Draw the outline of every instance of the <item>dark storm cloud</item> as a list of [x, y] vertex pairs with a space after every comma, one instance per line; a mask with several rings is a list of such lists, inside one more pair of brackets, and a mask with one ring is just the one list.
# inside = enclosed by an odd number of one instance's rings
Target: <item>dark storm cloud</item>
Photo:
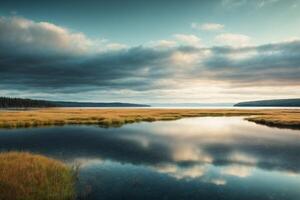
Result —
[[64, 92], [77, 92], [91, 90], [127, 89], [141, 91], [174, 87], [171, 82], [189, 79], [193, 81], [208, 79], [240, 84], [255, 85], [259, 82], [266, 85], [271, 85], [275, 83], [300, 85], [300, 42], [296, 41], [248, 47], [222, 47], [200, 48], [196, 46], [178, 46], [170, 48], [144, 46], [118, 49], [108, 49], [94, 42], [81, 33], [74, 33], [64, 28], [45, 22], [40, 23], [17, 17], [7, 18], [1, 17], [0, 22], [0, 89], [33, 90], [39, 92], [49, 92], [53, 91]]
[[136, 89], [143, 88], [145, 84], [148, 86], [152, 85], [152, 79], [160, 78], [165, 73], [160, 68], [160, 67], [168, 52], [159, 52], [152, 50], [140, 47], [118, 52], [107, 53], [95, 56], [90, 56], [86, 58], [82, 56], [76, 57], [69, 57], [47, 56], [40, 57], [36, 56], [14, 57], [3, 59], [0, 62], [2, 84], [22, 85], [32, 87], [41, 88], [55, 88], [95, 86], [106, 87], [127, 88], [127, 87]]

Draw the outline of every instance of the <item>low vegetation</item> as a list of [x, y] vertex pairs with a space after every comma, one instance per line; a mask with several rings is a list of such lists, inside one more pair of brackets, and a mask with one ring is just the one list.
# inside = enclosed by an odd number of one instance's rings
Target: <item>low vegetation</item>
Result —
[[75, 174], [71, 168], [58, 161], [41, 156], [28, 153], [9, 152], [7, 153], [0, 153], [0, 200], [70, 200], [75, 199]]
[[271, 127], [284, 128], [296, 129], [300, 130], [300, 109], [297, 113], [297, 111], [287, 112], [282, 112], [281, 114], [273, 115], [267, 115], [252, 117], [246, 118], [246, 120], [257, 123], [258, 124], [266, 125]]
[[300, 123], [300, 110], [276, 109], [257, 109], [259, 110], [245, 109], [75, 109], [53, 108], [49, 108], [45, 109], [38, 109], [22, 111], [0, 111], [0, 128], [10, 128], [29, 127], [44, 126], [74, 124], [97, 125], [105, 127], [116, 127], [121, 126], [124, 124], [145, 121], [174, 120], [186, 117], [196, 117], [219, 116], [247, 116], [247, 120], [261, 124], [270, 125], [278, 127], [297, 128], [298, 130]]

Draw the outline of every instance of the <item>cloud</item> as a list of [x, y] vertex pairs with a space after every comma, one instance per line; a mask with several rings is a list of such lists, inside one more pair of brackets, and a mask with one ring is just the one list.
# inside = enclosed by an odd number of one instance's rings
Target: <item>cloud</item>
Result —
[[168, 58], [167, 54], [171, 52], [148, 49], [141, 47], [137, 47], [126, 50], [114, 51], [116, 50], [95, 55], [73, 57], [75, 56], [26, 56], [22, 55], [18, 56], [5, 56], [6, 59], [0, 61], [0, 65], [2, 82], [2, 86], [11, 87], [18, 87], [54, 90], [65, 90], [69, 88], [74, 88], [73, 92], [77, 91], [88, 90], [100, 89], [115, 88], [147, 89], [155, 85], [152, 81], [164, 74], [166, 77], [165, 71], [160, 69], [159, 66], [155, 67], [156, 63], [164, 64], [164, 60]]
[[75, 32], [71, 31], [67, 28], [63, 27], [47, 22], [36, 22], [22, 17], [15, 16], [11, 17], [0, 17], [0, 39], [1, 47], [6, 49], [10, 48], [14, 48], [16, 52], [14, 53], [27, 54], [31, 52], [47, 55], [63, 55], [61, 54], [70, 55], [89, 54], [111, 50], [118, 50], [127, 48], [127, 45], [109, 41], [104, 39], [98, 40], [92, 40], [82, 33]]
[[71, 54], [76, 54], [83, 53], [89, 50], [92, 45], [92, 41], [85, 36], [84, 34], [80, 33], [74, 33], [67, 29], [47, 22], [34, 22], [34, 21], [19, 17], [12, 17], [8, 18], [4, 17], [0, 17], [0, 40], [1, 48], [8, 49], [14, 49], [18, 53], [30, 53], [31, 51], [43, 53], [48, 54], [64, 54], [62, 53]]
[[210, 182], [216, 185], [226, 185], [227, 181], [224, 179], [213, 179], [211, 180], [210, 181]]
[[108, 50], [117, 50], [126, 49], [127, 47], [127, 45], [118, 43], [110, 43], [106, 44], [107, 51]]
[[251, 167], [243, 166], [231, 166], [227, 167], [221, 171], [222, 174], [234, 176], [241, 178], [243, 178], [247, 177], [251, 175], [253, 169]]
[[168, 175], [176, 178], [177, 179], [191, 179], [198, 178], [204, 175], [207, 169], [203, 166], [194, 166], [183, 168], [179, 167], [176, 165], [172, 165], [168, 164], [170, 165], [161, 165], [154, 167], [155, 170], [161, 173], [168, 174]]
[[184, 45], [196, 46], [200, 46], [201, 44], [201, 39], [198, 37], [194, 35], [190, 34], [175, 34], [174, 37], [178, 42]]
[[174, 47], [178, 45], [176, 41], [170, 40], [160, 40], [158, 41], [150, 42], [150, 46], [156, 48], [170, 48]]
[[300, 37], [294, 36], [286, 38], [282, 41], [280, 42], [295, 42], [300, 41]]
[[251, 38], [249, 36], [240, 34], [225, 33], [223, 34], [218, 35], [215, 37], [215, 41], [222, 45], [235, 46], [246, 46], [251, 44]]
[[[212, 50], [213, 56], [206, 60], [205, 67], [208, 71], [211, 71], [211, 75], [216, 77], [211, 79], [225, 80], [235, 84], [246, 86], [255, 85], [274, 85], [299, 85], [300, 59], [300, 55], [296, 52], [300, 46], [299, 40], [294, 42], [271, 44], [251, 47], [231, 48], [233, 47], [227, 48], [217, 47]], [[237, 60], [236, 55], [248, 55], [243, 58]]]
[[[102, 41], [95, 42], [83, 34], [74, 32], [60, 26], [44, 22], [36, 22], [18, 17], [2, 18], [0, 20], [0, 93], [8, 94], [30, 94], [37, 96], [57, 94], [62, 94], [66, 96], [83, 92], [88, 99], [97, 94], [103, 96], [112, 95], [118, 99], [127, 96], [144, 99], [150, 95], [154, 98], [159, 97], [167, 99], [178, 94], [178, 98], [187, 98], [183, 93], [190, 95], [195, 101], [199, 101], [199, 96], [195, 95], [195, 91], [207, 100], [212, 97], [216, 98], [212, 91], [224, 96], [226, 93], [236, 98], [237, 94], [242, 94], [246, 87], [251, 88], [251, 91], [258, 91], [252, 88], [258, 86], [271, 87], [281, 87], [288, 86], [296, 91], [300, 84], [300, 41], [296, 40], [252, 46], [248, 46], [250, 40], [248, 36], [228, 34], [221, 34], [216, 38], [228, 46], [202, 47], [201, 39], [194, 35], [182, 34], [175, 34], [173, 40], [161, 40], [151, 45], [131, 47], [108, 41]], [[231, 89], [226, 88], [228, 85]]]
[[206, 23], [201, 25], [196, 23], [192, 23], [191, 26], [194, 29], [202, 30], [207, 31], [218, 31], [222, 30], [225, 26], [221, 24], [215, 23]]

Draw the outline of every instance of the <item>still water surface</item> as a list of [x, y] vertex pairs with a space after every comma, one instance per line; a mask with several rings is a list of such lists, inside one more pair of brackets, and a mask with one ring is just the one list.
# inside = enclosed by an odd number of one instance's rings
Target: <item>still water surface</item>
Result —
[[272, 128], [255, 124], [244, 120], [240, 117], [205, 117], [203, 118], [189, 118], [173, 121], [129, 124], [119, 128], [102, 128], [94, 126], [73, 126], [38, 128], [18, 129], [9, 130], [0, 129], [0, 151], [20, 150], [38, 153], [60, 159], [71, 164], [80, 164], [78, 190], [89, 200], [96, 199], [107, 200], [116, 199], [173, 200], [213, 199], [234, 200], [300, 200], [300, 131], [294, 130]]

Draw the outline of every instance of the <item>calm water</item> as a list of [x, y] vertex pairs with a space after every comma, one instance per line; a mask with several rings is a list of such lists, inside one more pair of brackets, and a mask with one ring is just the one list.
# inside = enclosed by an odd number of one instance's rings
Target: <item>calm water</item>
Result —
[[118, 128], [112, 128], [106, 129], [93, 126], [72, 126], [7, 130], [0, 130], [0, 151], [21, 150], [39, 153], [63, 160], [71, 164], [81, 164], [78, 187], [81, 194], [85, 194], [85, 199], [109, 199], [178, 200], [209, 199], [236, 200], [300, 200], [300, 131], [292, 130], [271, 128], [248, 122], [239, 117], [208, 117], [206, 118], [190, 118], [173, 121], [131, 124]]

